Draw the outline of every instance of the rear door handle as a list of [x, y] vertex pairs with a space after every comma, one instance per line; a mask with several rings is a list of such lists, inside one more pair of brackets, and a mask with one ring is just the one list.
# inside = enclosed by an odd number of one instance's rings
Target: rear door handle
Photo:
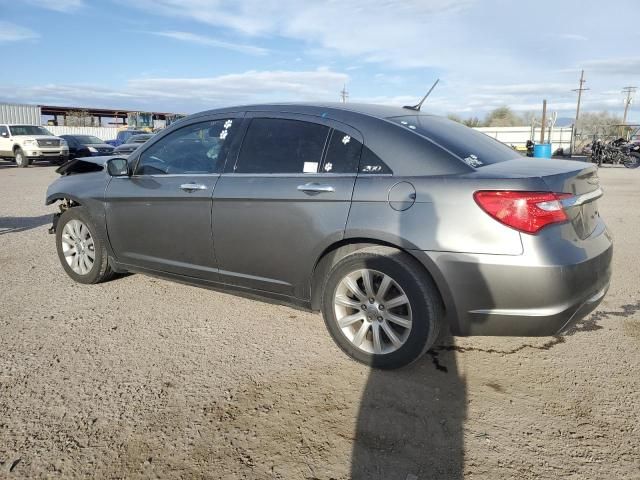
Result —
[[334, 187], [329, 185], [324, 185], [316, 183], [308, 183], [303, 185], [299, 185], [296, 190], [302, 191], [308, 193], [315, 193], [332, 192], [336, 191]]
[[185, 191], [190, 192], [198, 190], [205, 190], [207, 189], [206, 185], [193, 183], [186, 183], [188, 184], [184, 184], [180, 185], [180, 188]]

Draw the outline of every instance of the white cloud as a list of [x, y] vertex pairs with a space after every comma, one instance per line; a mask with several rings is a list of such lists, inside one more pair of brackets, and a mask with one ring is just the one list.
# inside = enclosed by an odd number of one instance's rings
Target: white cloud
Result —
[[380, 62], [403, 67], [421, 67], [442, 64], [449, 57], [441, 55], [442, 41], [453, 42], [439, 24], [444, 17], [451, 16], [473, 4], [474, 0], [437, 0], [414, 2], [399, 0], [372, 1], [368, 0], [326, 0], [314, 2], [303, 2], [296, 0], [140, 0], [131, 5], [156, 14], [186, 18], [209, 25], [228, 28], [245, 35], [256, 36], [278, 35], [311, 44], [316, 44], [333, 55], [356, 57], [361, 61]]
[[84, 6], [84, 0], [27, 0], [27, 2], [35, 6], [55, 11], [66, 13], [74, 11]]
[[27, 28], [17, 25], [8, 22], [0, 21], [0, 43], [5, 43], [12, 42], [35, 39], [39, 37], [37, 33]]
[[48, 84], [37, 86], [0, 86], [0, 98], [23, 102], [117, 108], [145, 108], [151, 110], [181, 111], [190, 112], [226, 105], [269, 102], [292, 101], [326, 101], [337, 100], [337, 93], [350, 78], [345, 74], [324, 69], [309, 71], [250, 71], [242, 73], [200, 78], [137, 78], [129, 80], [123, 88], [119, 89], [83, 84]]
[[176, 31], [156, 31], [147, 33], [155, 35], [195, 44], [217, 48], [220, 48], [235, 51], [252, 55], [265, 55], [268, 53], [268, 49], [251, 45], [233, 43], [206, 36], [196, 34], [188, 32]]
[[559, 34], [553, 35], [556, 37], [563, 40], [583, 41], [587, 41], [589, 39], [585, 36], [580, 34], [570, 33], [562, 33], [564, 34]]
[[590, 72], [618, 75], [624, 75], [633, 76], [636, 81], [640, 75], [640, 57], [634, 57], [613, 58], [590, 60], [582, 62], [581, 67]]

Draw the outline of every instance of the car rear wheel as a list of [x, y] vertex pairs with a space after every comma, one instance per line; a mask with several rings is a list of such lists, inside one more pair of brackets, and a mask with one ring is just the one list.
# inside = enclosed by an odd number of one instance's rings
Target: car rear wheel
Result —
[[16, 165], [20, 168], [24, 168], [28, 167], [30, 163], [28, 159], [24, 154], [21, 148], [16, 148], [15, 152], [14, 153], [15, 161]]
[[56, 242], [59, 259], [67, 274], [78, 283], [93, 284], [109, 280], [114, 275], [108, 263], [108, 256], [105, 245], [84, 207], [75, 207], [66, 211], [61, 215], [56, 227]]
[[640, 165], [640, 154], [632, 153], [631, 153], [626, 161], [623, 162], [625, 167], [634, 169], [639, 167]]
[[370, 247], [355, 252], [343, 258], [332, 268], [325, 283], [322, 299], [322, 310], [325, 323], [331, 335], [341, 349], [357, 361], [379, 368], [398, 368], [409, 364], [420, 358], [437, 339], [442, 315], [441, 301], [435, 285], [414, 258], [403, 252], [387, 247]]

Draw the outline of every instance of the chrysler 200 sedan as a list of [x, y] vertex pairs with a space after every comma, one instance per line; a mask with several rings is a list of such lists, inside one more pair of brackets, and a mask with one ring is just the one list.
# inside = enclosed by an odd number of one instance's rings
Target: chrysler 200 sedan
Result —
[[611, 271], [612, 241], [597, 208], [602, 192], [595, 166], [583, 162], [524, 158], [497, 141], [452, 121], [406, 108], [345, 104], [247, 106], [207, 111], [183, 119], [149, 141], [127, 158], [101, 157], [72, 160], [57, 170], [61, 175], [48, 189], [46, 203], [61, 202], [53, 223], [59, 259], [65, 271], [74, 281], [89, 284], [105, 281], [118, 272], [141, 272], [321, 311], [329, 332], [341, 349], [356, 360], [381, 368], [396, 368], [413, 362], [432, 346], [442, 328], [456, 335], [532, 336], [560, 334], [594, 309], [607, 293]]

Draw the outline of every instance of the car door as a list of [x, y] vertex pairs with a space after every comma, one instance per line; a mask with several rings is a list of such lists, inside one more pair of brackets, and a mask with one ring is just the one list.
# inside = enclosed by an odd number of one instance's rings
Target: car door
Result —
[[5, 126], [0, 126], [0, 156], [7, 156], [12, 154], [11, 145], [12, 143], [9, 138], [10, 136], [9, 129]]
[[106, 218], [109, 239], [118, 262], [151, 270], [210, 280], [217, 280], [217, 268], [212, 241], [211, 196], [233, 142], [239, 121], [234, 114], [191, 121], [174, 128], [150, 142], [130, 159], [133, 171], [131, 176], [113, 177], [106, 190]]
[[213, 201], [214, 242], [222, 281], [228, 284], [300, 298], [308, 298], [308, 279], [315, 260], [327, 245], [342, 238], [348, 217], [362, 144], [361, 135], [355, 129], [320, 117], [253, 112], [247, 115], [243, 140], [235, 164], [230, 161], [214, 192]]

